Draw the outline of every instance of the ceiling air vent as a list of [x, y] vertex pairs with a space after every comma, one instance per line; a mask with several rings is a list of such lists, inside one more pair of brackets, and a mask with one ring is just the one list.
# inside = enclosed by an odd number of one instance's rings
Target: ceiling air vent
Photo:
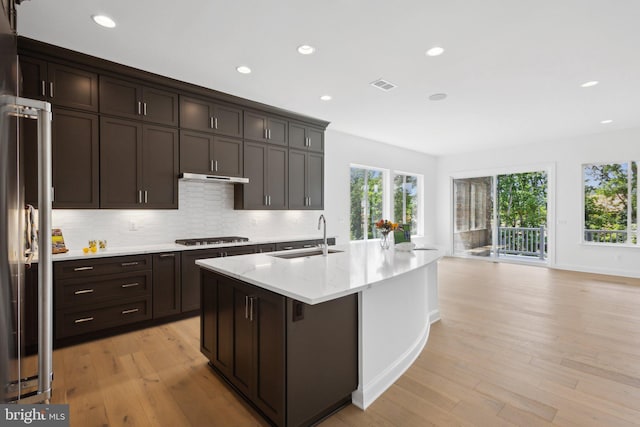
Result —
[[391, 90], [397, 87], [397, 85], [383, 79], [379, 79], [369, 83], [373, 86], [381, 90], [386, 92]]

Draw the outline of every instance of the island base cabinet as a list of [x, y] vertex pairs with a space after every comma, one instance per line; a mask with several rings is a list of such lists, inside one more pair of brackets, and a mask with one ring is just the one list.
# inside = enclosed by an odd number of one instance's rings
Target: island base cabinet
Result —
[[342, 405], [349, 402], [352, 391], [357, 388], [357, 341], [357, 296], [353, 295], [311, 306], [222, 275], [203, 270], [201, 274], [202, 315], [201, 320], [201, 352], [210, 359], [210, 365], [248, 401], [271, 422], [279, 426], [306, 426], [316, 423]]

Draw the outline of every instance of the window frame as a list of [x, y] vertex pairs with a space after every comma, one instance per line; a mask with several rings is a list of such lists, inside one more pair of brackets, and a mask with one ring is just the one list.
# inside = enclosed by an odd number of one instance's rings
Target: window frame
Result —
[[[395, 189], [395, 178], [398, 176], [403, 176], [405, 177], [410, 176], [416, 178], [416, 202], [418, 213], [417, 217], [414, 217], [417, 225], [415, 231], [412, 228], [412, 237], [422, 237], [424, 234], [424, 205], [423, 201], [424, 187], [424, 175], [416, 173], [397, 170], [393, 170], [390, 175], [390, 189], [391, 191], [389, 196], [390, 208], [390, 212], [393, 212]], [[393, 213], [393, 221], [400, 224], [405, 222], [395, 219], [395, 213]], [[406, 190], [402, 193], [406, 195]]]
[[[579, 241], [582, 245], [602, 247], [615, 247], [640, 248], [640, 160], [627, 159], [619, 161], [607, 161], [585, 162], [580, 165], [581, 204], [580, 235]], [[627, 208], [627, 227], [623, 230], [610, 230], [613, 231], [624, 231], [627, 235], [627, 241], [618, 243], [590, 241], [585, 239], [586, 223], [586, 208], [585, 204], [586, 196], [585, 173], [585, 168], [591, 166], [615, 165], [616, 164], [627, 164], [629, 173], [627, 175], [627, 194], [629, 198], [629, 202]], [[634, 224], [632, 219], [633, 213], [633, 205], [631, 201], [633, 196], [633, 188], [632, 184], [633, 178], [633, 169], [632, 165], [634, 162], [636, 166], [636, 196], [637, 200], [636, 204], [636, 221]], [[635, 233], [636, 239], [636, 243], [632, 243], [632, 237]]]
[[[380, 172], [382, 176], [382, 214], [383, 218], [389, 218], [390, 206], [388, 201], [387, 190], [390, 186], [389, 170], [387, 169], [366, 165], [350, 163], [349, 174], [350, 178], [353, 169], [358, 169], [366, 171], [373, 171]], [[351, 240], [351, 222], [349, 225], [349, 241], [352, 242], [375, 240], [379, 240], [379, 237], [368, 238], [368, 232], [363, 232], [363, 239]], [[364, 224], [367, 224], [369, 220], [368, 215], [369, 209], [365, 208], [365, 213]], [[351, 219], [351, 210], [348, 215]], [[351, 196], [351, 183], [349, 195]], [[364, 201], [368, 204], [368, 199]], [[365, 177], [365, 183], [368, 181]]]

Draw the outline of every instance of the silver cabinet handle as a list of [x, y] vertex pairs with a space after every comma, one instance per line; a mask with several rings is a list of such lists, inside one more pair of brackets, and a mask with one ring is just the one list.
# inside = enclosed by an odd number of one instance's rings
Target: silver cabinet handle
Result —
[[43, 80], [41, 82], [41, 94], [42, 96], [46, 96], [46, 82], [47, 81]]
[[146, 116], [147, 114], [147, 103], [145, 102], [143, 102], [143, 115]]
[[147, 190], [144, 190], [144, 203], [147, 204], [148, 202], [148, 194]]
[[121, 288], [127, 288], [136, 287], [140, 285], [140, 284], [136, 282], [134, 283], [123, 284], [122, 283]]
[[312, 138], [308, 137], [308, 147], [311, 147], [311, 139]]
[[248, 312], [248, 308], [249, 304], [248, 305], [249, 296], [246, 295], [245, 298], [245, 318], [246, 320], [249, 316]]
[[282, 248], [285, 250], [288, 250], [295, 249], [291, 246], [287, 246]]
[[214, 117], [214, 129], [218, 129], [218, 121], [217, 117]]
[[85, 317], [87, 318], [82, 318], [74, 320], [75, 325], [76, 324], [88, 322], [92, 321], [95, 319], [92, 317]]
[[254, 303], [254, 301], [255, 297], [249, 297], [249, 302], [250, 306], [249, 311], [249, 319], [252, 323], [253, 319]]
[[218, 162], [216, 159], [214, 162], [214, 171], [216, 171], [217, 173], [218, 169]]
[[130, 309], [124, 310], [120, 313], [124, 315], [138, 312], [140, 310], [137, 308], [133, 309]]
[[51, 194], [52, 202], [55, 201], [55, 187], [52, 187], [51, 190]]
[[74, 292], [74, 295], [89, 294], [94, 292], [94, 290], [92, 289], [86, 289], [82, 290], [79, 290]]
[[210, 116], [210, 123], [209, 125], [212, 130], [214, 127], [214, 117], [212, 116]]
[[270, 141], [271, 137], [271, 129], [268, 129], [268, 136], [267, 140], [268, 138]]
[[138, 203], [141, 204], [142, 202], [142, 190], [138, 190]]
[[265, 195], [264, 198], [264, 205], [267, 206], [268, 206], [268, 196]]
[[268, 132], [266, 128], [264, 130], [264, 139], [268, 139]]
[[54, 98], [54, 83], [52, 82], [50, 82], [50, 97], [53, 98]]
[[142, 104], [139, 100], [137, 103], [137, 114], [140, 115], [142, 114], [141, 105]]
[[175, 257], [175, 253], [168, 253], [164, 254], [162, 254], [161, 253], [160, 258]]
[[125, 262], [120, 264], [122, 265], [120, 266], [125, 267], [130, 266], [134, 266], [139, 264], [139, 262]]
[[84, 267], [80, 267], [74, 268], [74, 271], [78, 272], [79, 271], [87, 271], [92, 270], [95, 268], [92, 266], [88, 266]]
[[210, 171], [214, 171], [214, 160], [210, 160]]
[[315, 247], [315, 245], [311, 245], [307, 244], [309, 245], [304, 245], [303, 248], [310, 248]]
[[268, 199], [268, 203], [270, 207], [271, 205], [271, 197], [269, 194]]

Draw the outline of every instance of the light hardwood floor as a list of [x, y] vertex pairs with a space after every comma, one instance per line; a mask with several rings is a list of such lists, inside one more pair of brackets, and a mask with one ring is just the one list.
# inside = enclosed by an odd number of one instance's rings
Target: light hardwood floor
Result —
[[[444, 259], [439, 266], [441, 321], [433, 325], [428, 343], [414, 365], [384, 394], [364, 412], [352, 406], [345, 408], [322, 423], [322, 427], [369, 426], [528, 426], [551, 425], [574, 426], [640, 426], [640, 280], [551, 270], [546, 268], [458, 259]], [[72, 426], [261, 426], [267, 424], [212, 373], [199, 351], [199, 324], [196, 318], [54, 351], [54, 403], [69, 402]]]

